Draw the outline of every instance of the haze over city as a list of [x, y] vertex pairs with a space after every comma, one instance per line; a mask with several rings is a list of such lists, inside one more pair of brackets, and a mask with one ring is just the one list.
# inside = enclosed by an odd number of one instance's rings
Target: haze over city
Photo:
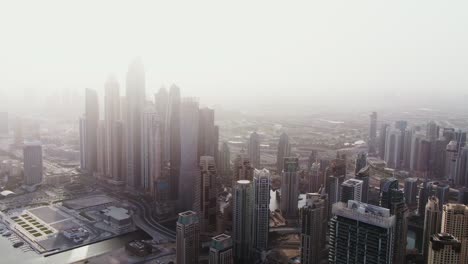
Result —
[[302, 1], [287, 3], [280, 1], [237, 1], [233, 3], [221, 3], [217, 1], [182, 1], [166, 2], [142, 1], [137, 3], [126, 1], [83, 1], [70, 3], [61, 1], [9, 1], [1, 4], [0, 15], [2, 42], [0, 49], [0, 92], [3, 105], [20, 108], [43, 102], [45, 96], [67, 90], [83, 93], [83, 88], [93, 88], [102, 93], [105, 80], [109, 74], [115, 74], [123, 90], [126, 66], [134, 57], [141, 56], [147, 73], [147, 96], [151, 95], [163, 85], [167, 87], [174, 83], [181, 87], [186, 95], [201, 98], [201, 103], [208, 105], [221, 105], [228, 109], [253, 111], [277, 105], [284, 111], [331, 109], [340, 111], [343, 104], [351, 109], [368, 111], [378, 108], [392, 109], [396, 104], [408, 109], [424, 107], [447, 110], [449, 101], [451, 109], [463, 108], [468, 95], [466, 71], [468, 58], [467, 18], [464, 11], [468, 6], [465, 1], [413, 1], [409, 2], [343, 1], [324, 2]]
[[239, 1], [231, 2], [213, 1], [43, 1], [13, 1], [0, 5], [0, 263], [61, 264], [468, 264], [468, 41], [467, 1]]

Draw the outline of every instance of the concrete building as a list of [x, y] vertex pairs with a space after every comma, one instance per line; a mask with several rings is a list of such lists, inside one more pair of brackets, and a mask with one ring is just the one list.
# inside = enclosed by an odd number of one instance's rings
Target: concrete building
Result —
[[329, 258], [329, 262], [337, 264], [366, 263], [393, 264], [393, 259], [394, 247], [393, 241], [396, 217], [391, 215], [389, 209], [362, 203], [350, 200], [348, 203], [337, 203], [333, 205], [333, 214], [334, 216], [330, 222]]
[[82, 127], [86, 130], [83, 139], [85, 140], [84, 144], [85, 154], [84, 156], [86, 160], [84, 164], [86, 165], [85, 170], [92, 173], [97, 171], [97, 134], [99, 118], [99, 114], [98, 97], [96, 91], [89, 89], [85, 89], [85, 115], [83, 120], [87, 123]]
[[103, 213], [105, 217], [105, 221], [111, 225], [113, 227], [121, 231], [128, 229], [132, 224], [132, 217], [130, 213], [127, 209], [113, 206], [110, 206], [100, 212]]
[[261, 164], [260, 145], [260, 136], [255, 132], [254, 132], [250, 135], [249, 140], [247, 146], [248, 144], [248, 156], [251, 163], [251, 164], [254, 168], [261, 169]]
[[233, 210], [233, 230], [232, 230], [234, 245], [234, 256], [236, 264], [250, 264], [252, 233], [252, 207], [253, 203], [252, 190], [252, 183], [247, 180], [239, 180], [234, 187], [234, 192], [233, 196], [234, 201]]
[[283, 132], [280, 137], [278, 145], [277, 160], [277, 173], [281, 173], [283, 170], [284, 163], [284, 159], [285, 157], [289, 157], [291, 154], [291, 146], [290, 144], [288, 135], [284, 132]]
[[97, 133], [97, 170], [94, 174], [100, 179], [105, 179], [107, 176], [107, 161], [106, 130], [106, 126], [105, 121], [101, 120], [100, 120], [98, 124]]
[[233, 170], [233, 179], [234, 185], [237, 181], [242, 180], [247, 180], [252, 181], [253, 179], [253, 175], [254, 169], [251, 165], [250, 161], [246, 154], [242, 151], [241, 152], [241, 153], [237, 155], [234, 161]]
[[181, 119], [180, 115], [181, 101], [180, 90], [176, 85], [172, 85], [169, 92], [169, 96], [168, 109], [166, 113], [165, 130], [164, 134], [165, 154], [164, 160], [170, 163], [170, 170], [169, 177], [171, 200], [177, 200], [178, 198], [181, 158]]
[[404, 184], [405, 184], [404, 187], [405, 201], [408, 206], [415, 206], [417, 205], [418, 185], [418, 179], [416, 178], [406, 178]]
[[87, 168], [87, 150], [86, 146], [87, 146], [86, 126], [87, 122], [85, 117], [81, 117], [79, 121], [79, 125], [80, 145], [80, 169], [85, 171]]
[[223, 143], [219, 152], [219, 156], [218, 160], [219, 160], [218, 168], [219, 172], [223, 177], [228, 177], [231, 173], [231, 156], [229, 147], [227, 143], [228, 142], [223, 142]]
[[318, 263], [322, 260], [323, 254], [322, 254], [325, 248], [326, 232], [328, 225], [327, 209], [328, 205], [326, 199], [326, 197], [318, 193], [308, 193], [306, 196], [306, 205], [300, 209], [301, 221], [301, 264], [313, 264]]
[[199, 174], [198, 140], [199, 124], [199, 105], [198, 101], [192, 98], [187, 98], [183, 100], [181, 107], [181, 125], [180, 129], [181, 133], [181, 159], [180, 168], [179, 189], [179, 193], [184, 195], [179, 195], [178, 200], [178, 210], [183, 211], [193, 207], [194, 192], [195, 180]]
[[356, 158], [355, 165], [355, 174], [358, 174], [360, 170], [367, 166], [367, 153], [363, 152], [359, 152], [361, 153], [358, 153]]
[[309, 179], [308, 178], [309, 188], [309, 192], [313, 193], [319, 191], [320, 187], [325, 186], [325, 179], [323, 174], [321, 173], [320, 168], [320, 164], [319, 162], [315, 162], [311, 165], [310, 169], [308, 173]]
[[125, 123], [126, 129], [126, 152], [127, 158], [126, 187], [131, 190], [139, 190], [142, 186], [142, 141], [141, 137], [142, 133], [142, 115], [145, 104], [145, 94], [146, 80], [144, 67], [141, 60], [138, 58], [131, 63], [128, 69], [126, 80], [126, 108], [127, 106]]
[[461, 262], [461, 244], [459, 240], [451, 234], [445, 233], [439, 233], [431, 236], [429, 246], [428, 259], [426, 263], [431, 264], [465, 263], [467, 262]]
[[156, 189], [155, 184], [162, 174], [162, 163], [163, 165], [162, 156], [162, 133], [161, 135], [162, 126], [159, 114], [156, 113], [154, 105], [150, 105], [143, 111], [142, 122], [142, 151], [141, 155], [142, 165], [142, 188], [145, 193], [152, 197], [156, 196]]
[[368, 144], [370, 153], [374, 153], [376, 152], [377, 136], [377, 114], [376, 112], [372, 112], [372, 113], [370, 116], [369, 136], [369, 142]]
[[216, 135], [216, 128], [214, 124], [215, 116], [215, 110], [208, 108], [203, 108], [199, 110], [199, 128], [198, 135], [199, 137], [198, 144], [199, 157], [203, 156], [207, 156], [216, 157], [216, 153], [218, 148], [218, 138]]
[[209, 255], [209, 264], [234, 264], [233, 255], [233, 242], [231, 237], [225, 234], [221, 234], [212, 238]]
[[442, 215], [442, 221], [441, 232], [450, 234], [457, 238], [461, 243], [460, 263], [468, 263], [468, 206], [461, 204], [450, 204], [450, 203], [443, 206]]
[[380, 129], [379, 136], [379, 152], [378, 150], [379, 156], [382, 160], [383, 159], [385, 158], [386, 148], [387, 130], [389, 127], [389, 125], [387, 124], [382, 124]]
[[257, 256], [256, 259], [259, 259], [261, 252], [267, 250], [268, 246], [269, 222], [270, 212], [269, 208], [270, 202], [270, 173], [267, 169], [259, 170], [256, 169], [254, 172], [253, 187], [253, 205], [252, 236], [252, 247], [255, 252]]
[[177, 224], [176, 237], [176, 264], [199, 264], [200, 239], [200, 229], [198, 216], [195, 212], [191, 211], [187, 211], [185, 212], [179, 213]]
[[42, 147], [40, 142], [26, 142], [23, 147], [24, 176], [24, 184], [27, 186], [33, 186], [41, 183], [43, 178], [43, 168], [42, 151]]
[[120, 89], [119, 84], [115, 76], [109, 76], [105, 84], [104, 107], [105, 133], [105, 142], [106, 150], [105, 154], [107, 158], [106, 163], [106, 168], [107, 176], [114, 177], [120, 174], [120, 167], [121, 157], [117, 154], [120, 154], [119, 149], [119, 131], [116, 131], [117, 127], [115, 123], [121, 121], [120, 110]]
[[397, 129], [389, 129], [387, 132], [387, 136], [385, 146], [385, 155], [384, 159], [387, 164], [387, 167], [395, 169], [400, 167], [400, 162], [402, 158], [401, 154], [402, 152], [401, 145], [402, 147], [402, 138], [401, 131]]
[[350, 179], [345, 181], [341, 184], [340, 201], [346, 203], [347, 203], [348, 200], [354, 200], [358, 202], [362, 202], [362, 197], [363, 181], [355, 179]]
[[298, 190], [299, 178], [298, 174], [299, 168], [299, 161], [297, 157], [286, 157], [284, 160], [284, 168], [282, 173], [281, 190], [281, 200], [280, 205], [283, 217], [288, 218], [293, 218], [297, 217], [298, 208], [298, 204], [299, 188]]
[[214, 157], [209, 156], [201, 156], [200, 159], [200, 175], [196, 178], [195, 188], [194, 211], [198, 213], [200, 222], [200, 229], [202, 233], [207, 232], [214, 232], [216, 229], [216, 215], [217, 209], [216, 182], [217, 174]]
[[435, 234], [440, 233], [441, 228], [442, 212], [439, 206], [439, 201], [437, 197], [431, 196], [428, 200], [425, 209], [424, 225], [423, 236], [423, 248], [422, 250], [425, 262], [428, 262], [429, 242], [431, 237]]

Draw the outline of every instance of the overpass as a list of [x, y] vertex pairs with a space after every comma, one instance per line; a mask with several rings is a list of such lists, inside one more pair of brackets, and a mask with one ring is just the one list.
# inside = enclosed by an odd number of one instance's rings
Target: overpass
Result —
[[295, 234], [300, 233], [300, 228], [296, 227], [277, 227], [273, 228], [270, 228], [269, 231], [271, 232], [275, 232], [281, 234]]

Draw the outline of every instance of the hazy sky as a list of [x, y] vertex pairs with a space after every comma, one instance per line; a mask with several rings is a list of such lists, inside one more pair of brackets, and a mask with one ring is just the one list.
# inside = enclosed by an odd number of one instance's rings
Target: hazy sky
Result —
[[231, 107], [282, 102], [286, 105], [314, 106], [327, 104], [337, 108], [348, 100], [354, 105], [368, 105], [372, 107], [396, 102], [404, 104], [418, 96], [415, 105], [430, 107], [437, 98], [448, 102], [461, 102], [460, 98], [468, 99], [468, 1], [349, 1], [163, 1], [42, 1], [1, 1], [0, 9], [0, 101], [9, 96], [9, 102], [26, 92], [46, 93], [58, 89], [75, 89], [94, 88], [102, 92], [105, 80], [111, 72], [116, 75], [124, 92], [124, 78], [128, 64], [135, 56], [141, 56], [147, 71], [147, 95], [162, 85], [179, 84], [184, 95], [200, 97], [202, 103], [211, 104], [217, 103]]

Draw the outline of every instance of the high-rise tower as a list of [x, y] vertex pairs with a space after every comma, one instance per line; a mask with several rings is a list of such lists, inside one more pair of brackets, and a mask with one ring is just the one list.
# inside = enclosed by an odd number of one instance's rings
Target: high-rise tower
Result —
[[115, 178], [119, 172], [119, 167], [121, 163], [121, 159], [115, 154], [119, 152], [115, 149], [118, 147], [118, 133], [119, 132], [115, 131], [116, 127], [115, 123], [121, 120], [120, 111], [120, 96], [119, 85], [115, 77], [116, 76], [110, 76], [107, 80], [105, 84], [105, 96], [104, 100], [105, 102], [104, 107], [105, 131], [106, 161], [106, 171], [108, 176]]
[[195, 190], [194, 211], [196, 211], [200, 217], [201, 232], [212, 232], [216, 230], [216, 207], [217, 203], [216, 188], [216, 179], [217, 175], [215, 163], [214, 158], [210, 156], [201, 156], [200, 159], [200, 174], [197, 178], [195, 184]]
[[320, 263], [323, 251], [325, 248], [326, 235], [328, 219], [328, 215], [326, 211], [328, 206], [327, 204], [326, 197], [317, 193], [306, 193], [306, 205], [300, 209], [301, 221], [301, 263], [306, 264], [311, 264]]
[[299, 193], [298, 186], [299, 179], [298, 175], [299, 167], [299, 161], [297, 157], [286, 157], [284, 160], [284, 168], [282, 173], [281, 190], [281, 201], [280, 203], [282, 212], [284, 217], [289, 218], [293, 218], [297, 216], [298, 206], [298, 197]]
[[250, 261], [251, 238], [252, 234], [251, 230], [252, 214], [252, 185], [250, 181], [246, 180], [239, 180], [234, 187], [234, 192], [233, 197], [234, 201], [233, 210], [233, 227], [234, 255], [236, 264], [247, 264], [251, 263]]
[[460, 240], [448, 233], [442, 233], [438, 234], [434, 234], [430, 239], [428, 258], [426, 263], [431, 264], [464, 263], [466, 262], [461, 262], [461, 246]]
[[155, 197], [156, 188], [155, 187], [156, 181], [161, 177], [162, 167], [162, 140], [161, 135], [162, 125], [160, 121], [160, 116], [156, 113], [153, 105], [149, 105], [144, 111], [142, 119], [142, 155], [141, 153], [142, 161], [142, 187], [144, 191], [152, 197]]
[[26, 142], [23, 147], [24, 174], [24, 184], [27, 186], [31, 186], [39, 184], [42, 182], [43, 174], [42, 146], [40, 142]]
[[248, 144], [248, 154], [251, 164], [254, 168], [260, 169], [261, 162], [260, 157], [260, 136], [255, 132], [253, 132], [250, 136]]
[[233, 245], [232, 238], [226, 234], [222, 234], [212, 238], [209, 255], [209, 264], [234, 264], [233, 259], [233, 248], [232, 250]]
[[441, 232], [450, 234], [457, 238], [461, 243], [461, 247], [460, 263], [467, 263], [468, 259], [468, 206], [461, 204], [447, 204], [443, 206]]
[[277, 172], [278, 174], [282, 173], [284, 164], [284, 159], [285, 157], [289, 157], [291, 154], [291, 146], [290, 144], [288, 135], [284, 132], [283, 132], [280, 137], [279, 139], [277, 157]]
[[127, 106], [126, 117], [126, 148], [127, 162], [126, 185], [128, 189], [141, 189], [142, 164], [141, 155], [142, 146], [141, 148], [142, 141], [141, 139], [142, 129], [142, 115], [145, 104], [145, 88], [146, 84], [145, 75], [145, 71], [141, 60], [138, 58], [131, 63], [128, 69], [126, 80], [126, 102]]
[[86, 166], [85, 170], [92, 173], [97, 171], [97, 134], [99, 118], [99, 114], [98, 99], [96, 91], [89, 89], [85, 89], [85, 115], [84, 119], [86, 123], [85, 128], [85, 151]]
[[375, 153], [376, 149], [377, 133], [377, 114], [376, 112], [372, 112], [372, 113], [370, 116], [369, 138], [369, 152], [371, 153]]
[[429, 242], [431, 237], [435, 234], [439, 233], [441, 229], [441, 225], [442, 213], [439, 207], [439, 201], [437, 197], [431, 196], [428, 200], [425, 209], [424, 227], [423, 234], [423, 251], [424, 258], [427, 263], [427, 259], [429, 250]]
[[171, 200], [178, 200], [181, 156], [181, 121], [180, 116], [181, 102], [180, 91], [177, 86], [174, 85], [170, 87], [169, 96], [168, 108], [166, 115], [165, 127], [166, 131], [164, 132], [165, 154], [164, 160], [170, 162], [169, 182], [170, 188]]
[[363, 181], [356, 179], [348, 179], [341, 184], [340, 201], [345, 203], [349, 200], [354, 200], [358, 202], [362, 202], [362, 197]]
[[179, 214], [177, 223], [176, 244], [176, 263], [181, 264], [199, 264], [200, 238], [200, 229], [198, 216], [195, 212], [191, 211], [187, 211]]
[[269, 209], [270, 201], [270, 173], [267, 169], [257, 170], [257, 168], [254, 172], [253, 187], [253, 201], [252, 242], [252, 247], [254, 251], [260, 255], [260, 253], [268, 248], [269, 220], [270, 213]]

